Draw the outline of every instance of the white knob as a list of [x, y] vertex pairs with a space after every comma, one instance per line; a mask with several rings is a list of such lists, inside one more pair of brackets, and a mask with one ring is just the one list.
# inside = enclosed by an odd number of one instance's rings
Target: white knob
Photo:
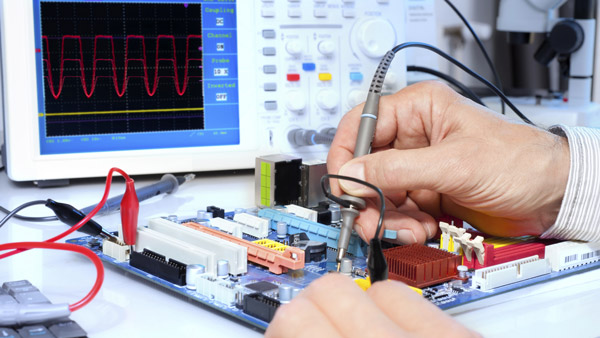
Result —
[[368, 92], [364, 90], [362, 90], [354, 89], [353, 91], [352, 89], [348, 95], [348, 106], [352, 108], [366, 101], [367, 96]]
[[374, 19], [370, 19], [360, 24], [356, 34], [359, 47], [364, 54], [372, 58], [380, 58], [395, 45], [396, 39], [396, 34], [394, 28], [389, 21], [379, 18]]
[[287, 42], [286, 46], [286, 50], [289, 54], [293, 56], [297, 56], [301, 54], [302, 52], [302, 46], [300, 42], [296, 40], [292, 40], [292, 41]]
[[294, 113], [302, 113], [306, 106], [306, 103], [305, 94], [298, 90], [293, 90], [288, 92], [286, 96], [287, 100], [286, 105], [287, 109]]
[[384, 80], [384, 81], [383, 85], [385, 89], [390, 90], [391, 90], [395, 89], [398, 81], [398, 77], [395, 72], [389, 71], [388, 72]]
[[333, 41], [328, 39], [329, 40], [324, 40], [319, 43], [318, 46], [318, 51], [322, 54], [326, 56], [330, 56], [334, 53], [335, 49], [335, 45]]
[[335, 109], [338, 105], [339, 101], [339, 95], [334, 91], [330, 89], [325, 89], [320, 91], [317, 95], [317, 103], [320, 108], [324, 110], [331, 111]]

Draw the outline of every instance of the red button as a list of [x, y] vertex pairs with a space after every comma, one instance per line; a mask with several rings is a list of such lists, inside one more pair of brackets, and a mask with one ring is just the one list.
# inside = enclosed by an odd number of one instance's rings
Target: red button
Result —
[[287, 80], [291, 82], [296, 82], [300, 80], [300, 74], [287, 74]]

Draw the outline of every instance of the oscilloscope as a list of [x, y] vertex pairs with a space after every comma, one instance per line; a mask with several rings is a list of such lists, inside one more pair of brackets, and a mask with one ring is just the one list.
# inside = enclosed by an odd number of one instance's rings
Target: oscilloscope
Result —
[[[1, 1], [2, 76], [5, 120], [5, 156], [8, 175], [12, 180], [23, 181], [102, 176], [110, 166], [120, 166], [132, 174], [253, 168], [255, 156], [276, 152], [294, 153], [307, 158], [325, 158], [328, 145], [304, 143], [291, 136], [299, 130], [332, 131], [346, 111], [363, 101], [374, 69], [385, 52], [404, 37], [404, 2], [388, 0], [183, 0], [59, 1], [42, 0]], [[388, 91], [396, 91], [406, 84], [403, 58], [397, 58], [385, 86]]]

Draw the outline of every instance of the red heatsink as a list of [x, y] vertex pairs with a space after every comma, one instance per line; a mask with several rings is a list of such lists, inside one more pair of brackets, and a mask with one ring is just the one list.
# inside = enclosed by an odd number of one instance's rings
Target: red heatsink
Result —
[[413, 287], [421, 288], [444, 282], [457, 277], [457, 266], [461, 264], [462, 257], [452, 253], [418, 244], [402, 246], [384, 250], [389, 269], [389, 278], [401, 281]]

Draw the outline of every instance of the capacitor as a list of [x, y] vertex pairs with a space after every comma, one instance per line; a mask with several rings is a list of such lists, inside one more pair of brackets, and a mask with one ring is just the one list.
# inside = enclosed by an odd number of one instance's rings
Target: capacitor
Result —
[[279, 301], [282, 303], [286, 303], [290, 301], [293, 297], [293, 288], [289, 285], [285, 285], [281, 284], [283, 285], [279, 285]]
[[331, 223], [339, 223], [341, 218], [341, 216], [340, 205], [336, 204], [330, 204], [328, 209], [331, 213]]
[[288, 229], [288, 224], [285, 222], [279, 221], [276, 226], [277, 236], [278, 239], [285, 239], [287, 235]]
[[461, 278], [465, 278], [469, 277], [467, 275], [468, 267], [463, 265], [459, 265], [458, 267], [457, 265], [458, 277]]
[[198, 210], [197, 213], [197, 219], [200, 220], [208, 220], [209, 218], [207, 214], [209, 213], [204, 210]]
[[166, 218], [170, 221], [173, 222], [177, 222], [178, 220], [178, 219], [177, 215], [170, 215]]
[[218, 260], [217, 265], [217, 276], [221, 278], [227, 277], [229, 273], [229, 262], [226, 260]]
[[187, 265], [186, 272], [186, 288], [193, 290], [197, 289], [196, 288], [196, 280], [197, 276], [206, 272], [205, 266], [200, 264], [189, 264], [191, 265]]
[[340, 268], [340, 273], [344, 275], [350, 275], [352, 271], [352, 260], [349, 258], [345, 257], [341, 259]]

